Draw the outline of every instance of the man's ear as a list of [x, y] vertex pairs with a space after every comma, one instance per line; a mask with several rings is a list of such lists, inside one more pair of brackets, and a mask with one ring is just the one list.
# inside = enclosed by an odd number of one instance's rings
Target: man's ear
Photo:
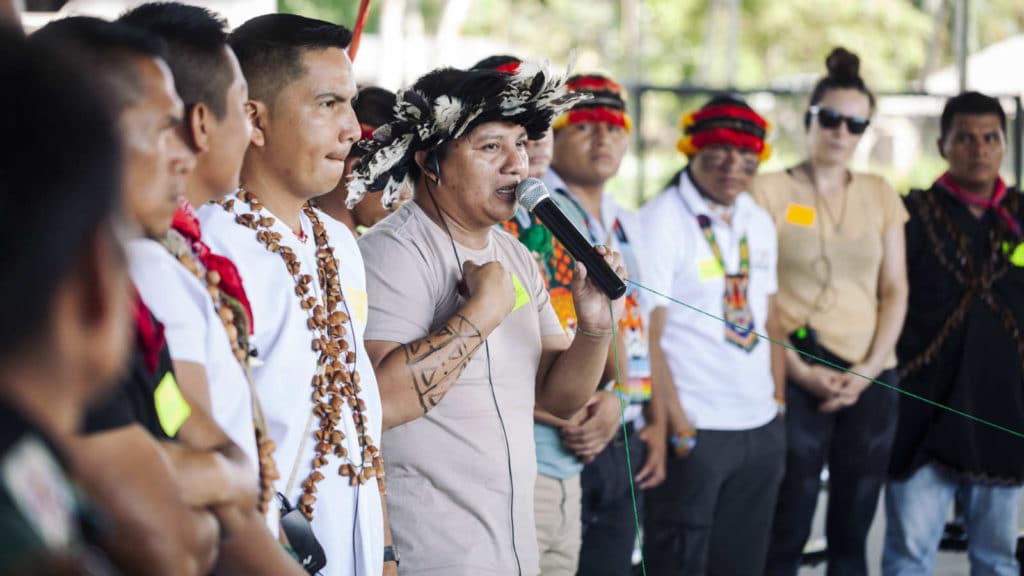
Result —
[[944, 145], [944, 139], [941, 135], [936, 141], [937, 148], [940, 155], [943, 159], [948, 159], [945, 152]]
[[421, 150], [414, 153], [413, 160], [423, 174], [432, 174], [436, 180], [437, 176], [434, 171], [433, 167], [426, 166], [426, 159], [429, 153], [427, 150]]
[[252, 128], [250, 143], [258, 147], [262, 147], [266, 145], [266, 129], [269, 123], [269, 110], [264, 102], [256, 100], [248, 100], [245, 105], [246, 114]]
[[196, 153], [203, 153], [208, 151], [211, 147], [210, 140], [210, 124], [213, 120], [212, 112], [204, 103], [197, 103], [188, 111], [187, 128], [189, 143]]

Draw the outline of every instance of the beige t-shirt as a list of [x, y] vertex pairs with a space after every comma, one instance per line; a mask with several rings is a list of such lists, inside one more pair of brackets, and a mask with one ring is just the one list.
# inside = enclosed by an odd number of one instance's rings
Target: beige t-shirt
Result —
[[[884, 250], [884, 235], [895, 226], [903, 226], [909, 217], [899, 195], [883, 178], [872, 174], [854, 173], [845, 192], [818, 197], [804, 170], [793, 170], [759, 175], [753, 182], [750, 190], [756, 201], [771, 214], [779, 234], [778, 283], [777, 304], [782, 327], [787, 334], [808, 323], [817, 331], [821, 345], [846, 360], [855, 364], [865, 359], [870, 350], [878, 319], [878, 285]], [[885, 368], [896, 366], [895, 350], [888, 355]]]
[[486, 248], [477, 251], [458, 245], [458, 262], [446, 232], [428, 218], [416, 203], [409, 203], [369, 230], [359, 241], [367, 269], [369, 316], [366, 339], [406, 343], [421, 339], [439, 328], [465, 303], [457, 292], [459, 261], [471, 260], [479, 264], [497, 260], [518, 278], [523, 289], [518, 291], [517, 308], [489, 335], [490, 367], [483, 346], [478, 350], [457, 382], [436, 407], [422, 417], [383, 433], [383, 449], [386, 466], [389, 516], [394, 539], [402, 554], [401, 574], [421, 576], [505, 576], [512, 574], [536, 575], [539, 570], [533, 503], [536, 463], [533, 430], [535, 382], [544, 336], [563, 334], [536, 265], [528, 250], [507, 232], [492, 228]]

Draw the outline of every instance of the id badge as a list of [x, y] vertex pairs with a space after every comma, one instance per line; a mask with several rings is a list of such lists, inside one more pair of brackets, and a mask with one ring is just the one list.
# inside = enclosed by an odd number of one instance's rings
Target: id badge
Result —
[[310, 522], [300, 510], [292, 507], [289, 501], [281, 493], [276, 494], [281, 502], [281, 528], [291, 548], [296, 555], [299, 562], [309, 575], [315, 575], [327, 565], [325, 553], [314, 533]]

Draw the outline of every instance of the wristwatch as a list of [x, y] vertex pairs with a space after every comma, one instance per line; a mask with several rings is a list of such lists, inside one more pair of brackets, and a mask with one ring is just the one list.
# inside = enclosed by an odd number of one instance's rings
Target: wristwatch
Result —
[[396, 564], [396, 566], [400, 565], [400, 556], [398, 547], [393, 545], [389, 545], [384, 547], [384, 557], [383, 561], [386, 563], [393, 560]]

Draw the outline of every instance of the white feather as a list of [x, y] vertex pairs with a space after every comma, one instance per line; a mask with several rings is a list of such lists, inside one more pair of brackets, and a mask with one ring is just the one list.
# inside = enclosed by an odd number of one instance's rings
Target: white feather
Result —
[[382, 192], [381, 203], [386, 207], [392, 204], [400, 198], [402, 189], [407, 182], [408, 177], [398, 180], [392, 177], [388, 179]]
[[434, 102], [433, 109], [434, 123], [437, 130], [446, 133], [450, 134], [463, 112], [463, 104], [459, 99], [447, 95], [443, 95]]
[[365, 194], [367, 185], [366, 181], [354, 174], [353, 174], [347, 183], [347, 193], [346, 204], [347, 208], [352, 209], [361, 201]]
[[406, 158], [408, 150], [413, 138], [413, 134], [406, 134], [376, 152], [368, 163], [367, 180], [372, 182], [391, 169], [400, 161]]

